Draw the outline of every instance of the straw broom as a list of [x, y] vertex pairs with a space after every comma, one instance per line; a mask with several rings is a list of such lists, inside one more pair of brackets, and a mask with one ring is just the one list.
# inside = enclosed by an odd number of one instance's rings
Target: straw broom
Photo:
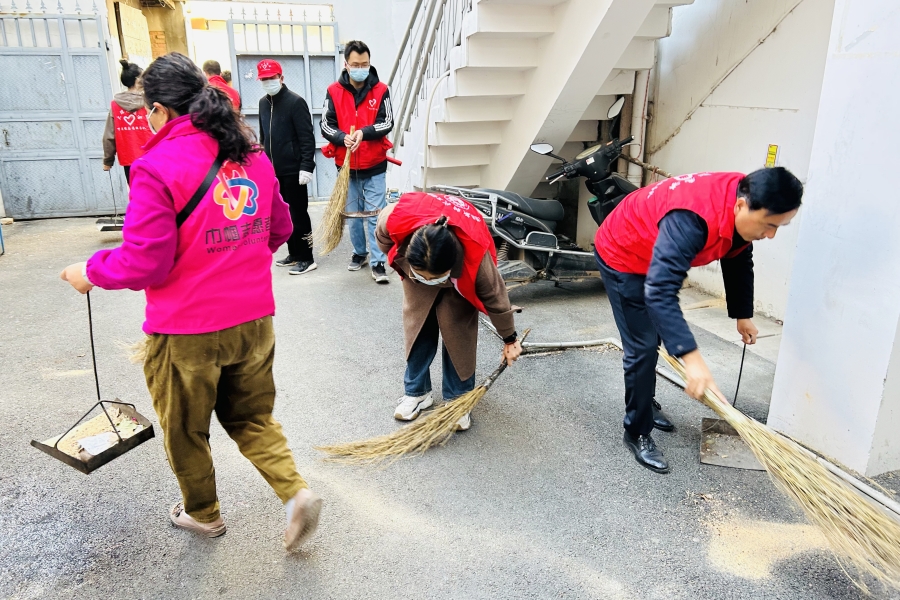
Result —
[[[444, 403], [412, 423], [385, 435], [361, 441], [318, 447], [316, 449], [328, 454], [328, 460], [353, 464], [382, 462], [390, 458], [391, 462], [410, 454], [420, 454], [437, 445], [444, 445], [455, 431], [457, 421], [475, 408], [496, 380], [508, 367], [504, 359], [497, 369], [493, 372], [474, 390], [460, 396], [452, 401]], [[526, 330], [520, 340], [524, 340], [530, 330]]]
[[[823, 467], [808, 450], [744, 414], [708, 390], [701, 401], [732, 426], [751, 449], [777, 486], [800, 506], [811, 523], [821, 531], [829, 543], [843, 570], [845, 561], [850, 563], [860, 572], [869, 574], [885, 584], [900, 589], [900, 523], [861, 495], [858, 491]], [[685, 367], [661, 349], [660, 354], [679, 375], [686, 380]], [[847, 574], [862, 591], [869, 592], [864, 583]]]
[[[313, 234], [317, 244], [322, 248], [320, 255], [327, 255], [338, 247], [342, 238], [345, 218], [344, 213], [350, 182], [350, 163], [352, 154], [348, 147], [343, 165], [340, 171], [321, 221]], [[351, 127], [349, 135], [354, 135], [355, 127]]]

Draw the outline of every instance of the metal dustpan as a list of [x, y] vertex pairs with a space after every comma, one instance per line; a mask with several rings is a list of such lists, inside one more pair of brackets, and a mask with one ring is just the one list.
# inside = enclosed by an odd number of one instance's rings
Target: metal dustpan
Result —
[[[61, 435], [41, 442], [34, 440], [30, 441], [32, 446], [84, 473], [88, 474], [155, 436], [151, 422], [135, 410], [135, 406], [118, 400], [110, 401], [101, 401], [92, 326], [90, 294], [88, 291], [87, 298], [92, 360], [98, 401], [73, 425]], [[88, 421], [84, 421], [98, 406], [103, 412]]]
[[[764, 467], [758, 461], [752, 451], [733, 427], [724, 420], [709, 418], [703, 418], [701, 424], [700, 457], [700, 463], [741, 469], [765, 471]], [[735, 407], [742, 374], [746, 348], [746, 343], [743, 350], [739, 375], [734, 398], [733, 406]]]
[[739, 435], [725, 420], [709, 418], [703, 418], [701, 425], [700, 458], [701, 463], [734, 468], [764, 471], [764, 467], [758, 461], [752, 451]]
[[114, 216], [110, 217], [102, 217], [96, 220], [96, 226], [100, 232], [121, 231], [124, 226], [124, 217], [120, 216], [118, 210], [115, 198], [115, 190], [113, 189], [112, 176], [112, 171], [107, 171], [110, 185], [111, 197], [115, 212]]
[[119, 216], [112, 217], [102, 217], [96, 220], [96, 226], [100, 232], [121, 231], [124, 226], [124, 218]]
[[[63, 435], [40, 442], [32, 440], [31, 445], [53, 457], [84, 473], [88, 474], [155, 436], [152, 424], [135, 410], [134, 405], [116, 401], [104, 401], [98, 402], [70, 428]], [[94, 439], [104, 435], [111, 438], [107, 443], [108, 447], [94, 454], [80, 445], [83, 440]], [[102, 414], [82, 424], [89, 414], [99, 406], [103, 410]], [[96, 447], [102, 447], [102, 440], [96, 440]], [[105, 405], [111, 405], [112, 415]]]

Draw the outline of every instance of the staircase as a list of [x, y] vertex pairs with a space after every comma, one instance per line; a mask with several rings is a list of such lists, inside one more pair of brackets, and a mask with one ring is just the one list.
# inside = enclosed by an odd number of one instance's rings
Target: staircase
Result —
[[388, 185], [404, 191], [440, 184], [508, 189], [528, 196], [533, 193], [550, 166], [551, 159], [529, 152], [530, 144], [548, 141], [560, 155], [570, 158], [598, 139], [599, 124], [618, 95], [633, 93], [636, 72], [649, 69], [654, 65], [655, 40], [670, 34], [672, 6], [689, 4], [694, 0], [419, 0], [390, 78], [396, 121], [394, 135], [395, 155], [404, 165], [390, 168]]

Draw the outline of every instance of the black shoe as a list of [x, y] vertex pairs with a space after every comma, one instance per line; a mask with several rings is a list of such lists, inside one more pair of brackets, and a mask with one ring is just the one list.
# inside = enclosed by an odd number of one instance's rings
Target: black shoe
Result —
[[297, 275], [304, 274], [317, 269], [317, 264], [312, 261], [300, 261], [293, 267], [289, 271], [289, 275]]
[[348, 266], [348, 271], [356, 271], [360, 270], [363, 265], [365, 265], [368, 259], [367, 255], [359, 255], [354, 253]]
[[288, 267], [296, 265], [298, 262], [298, 260], [289, 254], [289, 255], [282, 259], [275, 262], [275, 265], [279, 267]]
[[669, 473], [669, 466], [661, 452], [650, 435], [642, 435], [634, 437], [625, 430], [623, 441], [625, 446], [631, 450], [639, 464], [657, 473]]
[[654, 428], [662, 431], [669, 432], [674, 431], [675, 427], [674, 425], [662, 411], [661, 406], [657, 401], [653, 400], [652, 402], [653, 406], [653, 416]]
[[385, 284], [389, 283], [389, 279], [386, 273], [385, 267], [383, 262], [379, 262], [377, 263], [373, 263], [371, 271], [373, 279], [380, 284]]

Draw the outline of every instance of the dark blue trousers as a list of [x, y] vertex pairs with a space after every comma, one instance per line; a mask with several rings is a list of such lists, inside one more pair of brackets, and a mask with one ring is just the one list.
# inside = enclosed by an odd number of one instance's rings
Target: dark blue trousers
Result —
[[650, 434], [653, 429], [653, 401], [655, 397], [656, 377], [656, 368], [660, 338], [650, 318], [644, 299], [644, 288], [645, 276], [620, 272], [610, 268], [595, 251], [596, 258], [622, 341], [624, 352], [623, 364], [624, 368], [626, 414], [623, 423], [626, 430], [633, 436]]

